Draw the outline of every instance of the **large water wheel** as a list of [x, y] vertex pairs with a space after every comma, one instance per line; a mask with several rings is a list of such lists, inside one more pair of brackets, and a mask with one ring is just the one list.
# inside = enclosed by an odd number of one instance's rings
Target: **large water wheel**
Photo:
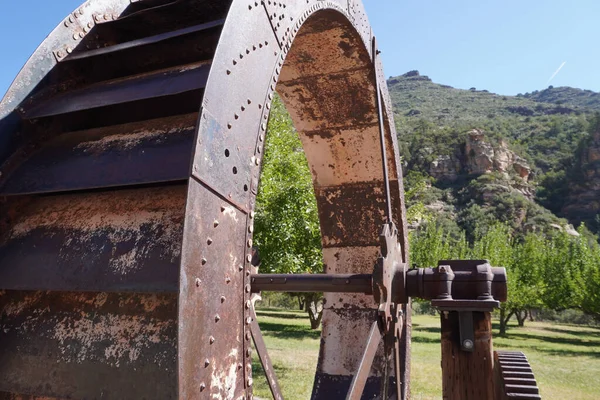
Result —
[[[402, 178], [390, 101], [374, 37], [360, 0], [233, 1], [201, 0], [89, 0], [60, 23], [35, 52], [15, 80], [0, 105], [0, 399], [84, 399], [251, 398], [251, 338], [255, 343], [275, 397], [281, 397], [256, 321], [253, 296], [261, 290], [328, 291], [313, 399], [409, 396], [410, 320], [409, 295], [433, 299], [442, 313], [444, 390], [449, 399], [478, 399], [505, 396], [511, 386], [524, 386], [532, 399], [535, 383], [520, 354], [504, 353], [492, 358], [489, 311], [507, 294], [504, 270], [479, 262], [442, 262], [438, 268], [408, 270], [407, 241]], [[269, 110], [275, 91], [280, 94], [300, 135], [312, 173], [319, 211], [326, 274], [311, 276], [263, 276], [253, 266], [253, 213]]]

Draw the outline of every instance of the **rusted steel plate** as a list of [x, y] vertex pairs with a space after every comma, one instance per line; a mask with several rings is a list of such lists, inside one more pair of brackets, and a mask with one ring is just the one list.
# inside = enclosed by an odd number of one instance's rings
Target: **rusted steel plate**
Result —
[[245, 349], [249, 347], [249, 338], [244, 337], [245, 322], [243, 318], [245, 265], [249, 264], [245, 259], [246, 215], [205, 186], [191, 179], [189, 186], [180, 278], [179, 307], [179, 395], [181, 399], [213, 398], [231, 399], [246, 394], [244, 378], [246, 362]]
[[211, 67], [209, 63], [201, 63], [196, 65], [180, 66], [173, 69], [127, 79], [105, 82], [64, 94], [33, 107], [25, 112], [25, 118], [38, 118], [124, 103], [177, 94], [204, 88]]
[[[315, 192], [319, 205], [319, 217], [322, 222], [321, 229], [323, 247], [370, 246], [378, 246], [379, 242], [378, 233], [381, 229], [381, 222], [384, 218], [385, 195], [382, 182], [369, 182], [367, 183], [357, 183], [328, 187], [317, 187]], [[394, 209], [399, 206], [397, 197], [392, 197]]]
[[31, 202], [20, 210], [9, 229], [3, 232], [0, 248], [0, 289], [94, 291], [176, 292], [181, 248], [186, 188], [182, 186], [43, 197]]
[[27, 292], [0, 291], [0, 391], [43, 397], [83, 399], [117, 398], [176, 399], [176, 394], [176, 295], [134, 294]]
[[17, 168], [0, 187], [0, 195], [7, 195], [65, 191], [186, 180], [189, 175], [197, 114], [180, 116], [63, 134], [50, 141]]

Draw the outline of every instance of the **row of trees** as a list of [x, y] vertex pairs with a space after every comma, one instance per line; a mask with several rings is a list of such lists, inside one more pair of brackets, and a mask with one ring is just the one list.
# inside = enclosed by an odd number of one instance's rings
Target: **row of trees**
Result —
[[514, 316], [522, 327], [530, 310], [545, 308], [555, 310], [578, 309], [600, 320], [600, 247], [596, 240], [586, 237], [583, 225], [579, 230], [580, 236], [575, 237], [563, 232], [557, 232], [550, 235], [537, 232], [529, 233], [521, 237], [513, 235], [510, 228], [502, 224], [496, 224], [486, 231], [479, 233], [472, 243], [468, 242], [465, 235], [458, 238], [446, 232], [434, 222], [430, 222], [422, 231], [411, 233], [411, 262], [420, 266], [434, 266], [441, 259], [487, 259], [495, 266], [503, 266], [507, 269], [508, 281], [508, 301], [500, 307], [500, 333], [504, 335], [509, 319]]

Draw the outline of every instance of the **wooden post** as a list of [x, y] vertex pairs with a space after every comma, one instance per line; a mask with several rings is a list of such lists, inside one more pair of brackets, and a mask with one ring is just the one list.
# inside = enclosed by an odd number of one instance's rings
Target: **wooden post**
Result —
[[491, 324], [491, 312], [473, 312], [474, 346], [472, 353], [461, 349], [458, 311], [445, 312], [441, 316], [441, 335], [443, 394], [443, 400], [494, 400], [493, 356]]

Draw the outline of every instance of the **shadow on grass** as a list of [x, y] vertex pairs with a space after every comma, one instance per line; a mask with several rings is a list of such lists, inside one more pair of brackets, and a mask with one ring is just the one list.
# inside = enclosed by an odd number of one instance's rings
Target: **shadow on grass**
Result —
[[283, 339], [296, 339], [300, 340], [305, 338], [316, 339], [320, 338], [321, 330], [312, 330], [308, 327], [302, 326], [287, 325], [282, 323], [265, 322], [259, 321], [259, 325], [262, 331], [265, 336], [271, 336]]
[[412, 336], [411, 340], [412, 342], [421, 343], [435, 343], [439, 344], [441, 339], [439, 337], [437, 338], [430, 338], [418, 336]]
[[260, 309], [256, 311], [257, 316], [263, 316], [283, 318], [290, 319], [308, 319], [308, 316], [306, 314], [294, 313], [288, 312], [288, 313], [277, 310], [266, 310]]
[[440, 334], [441, 329], [438, 327], [415, 327], [413, 324], [413, 331], [418, 332], [427, 332]]
[[572, 338], [552, 337], [536, 335], [525, 333], [512, 331], [508, 333], [507, 338], [522, 339], [531, 340], [535, 340], [552, 343], [588, 347], [600, 347], [600, 340], [588, 340], [586, 341], [578, 339]]
[[588, 326], [585, 327], [594, 331], [579, 331], [571, 329], [562, 328], [556, 327], [543, 327], [544, 330], [556, 333], [572, 335], [582, 337], [589, 337], [600, 338], [600, 328]]

